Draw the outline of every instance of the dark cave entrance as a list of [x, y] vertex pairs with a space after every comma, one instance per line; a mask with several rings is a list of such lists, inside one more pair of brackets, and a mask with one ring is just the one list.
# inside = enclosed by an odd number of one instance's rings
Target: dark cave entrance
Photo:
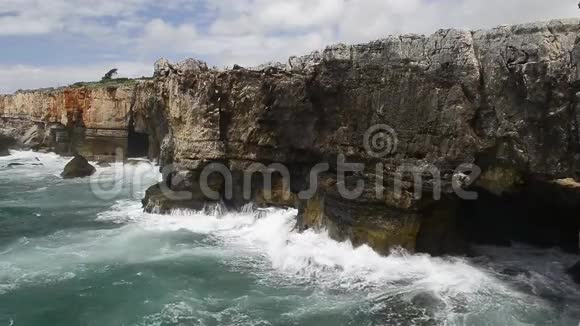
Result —
[[147, 157], [149, 153], [149, 135], [145, 133], [140, 133], [135, 131], [134, 122], [131, 118], [129, 125], [127, 155], [127, 157], [132, 158], [136, 158]]
[[579, 252], [580, 212], [580, 188], [567, 187], [551, 182], [536, 180], [529, 180], [520, 192], [499, 196], [478, 188], [479, 199], [474, 201], [462, 201], [459, 208], [458, 215], [459, 230], [464, 236], [468, 243], [490, 245], [509, 246], [515, 242], [546, 248], [558, 247], [567, 252], [575, 253]]

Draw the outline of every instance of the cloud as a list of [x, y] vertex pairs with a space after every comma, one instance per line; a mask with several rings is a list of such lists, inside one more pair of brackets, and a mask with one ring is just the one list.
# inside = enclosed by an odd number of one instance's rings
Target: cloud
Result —
[[211, 31], [215, 34], [273, 33], [278, 32], [295, 32], [307, 29], [328, 27], [336, 23], [344, 12], [345, 0], [320, 0], [316, 1], [304, 0], [287, 1], [283, 0], [266, 0], [242, 1], [244, 6], [239, 5], [232, 7], [226, 6], [227, 1], [218, 1], [216, 8], [219, 13], [219, 17], [213, 25]]
[[4, 16], [0, 18], [0, 35], [15, 35], [19, 36], [24, 35], [30, 35], [45, 34], [58, 29], [62, 26], [58, 21], [47, 18], [39, 17], [15, 16]]
[[197, 38], [197, 32], [195, 26], [191, 24], [183, 24], [174, 26], [160, 19], [153, 19], [145, 25], [143, 34], [139, 41], [140, 50], [157, 49], [161, 48], [165, 49], [174, 47], [179, 49], [182, 44], [190, 42]]
[[256, 65], [272, 60], [285, 61], [290, 54], [300, 54], [316, 50], [332, 39], [332, 32], [319, 30], [315, 32], [299, 33], [292, 35], [267, 35], [259, 33], [251, 33], [238, 35], [227, 33], [198, 33], [195, 26], [187, 24], [174, 25], [156, 18], [147, 24], [142, 35], [138, 41], [139, 55], [149, 51], [155, 51], [161, 55], [168, 49], [172, 49], [172, 54], [177, 54], [181, 56], [196, 56], [210, 59], [210, 63], [222, 66], [232, 66], [233, 64]]
[[339, 34], [342, 39], [350, 42], [367, 40], [384, 37], [389, 34], [412, 33], [430, 34], [438, 29], [445, 28], [482, 29], [504, 24], [515, 24], [557, 18], [566, 18], [575, 15], [577, 8], [575, 2], [567, 0], [473, 0], [359, 0], [355, 1], [346, 1], [345, 13], [342, 17], [342, 21], [337, 23]]
[[[122, 30], [116, 30], [116, 27], [123, 27], [123, 24], [111, 24], [111, 20], [119, 23], [123, 21], [139, 21], [142, 14], [148, 11], [163, 12], [167, 10], [179, 10], [189, 7], [198, 0], [167, 0], [163, 1], [149, 0], [52, 0], [48, 1], [30, 0], [0, 0], [0, 7], [3, 13], [9, 13], [9, 15], [0, 15], [0, 35], [15, 35], [65, 33], [72, 34], [82, 34], [90, 36], [98, 36], [113, 31], [126, 33]], [[130, 24], [134, 27], [143, 28], [142, 24]]]
[[[219, 66], [238, 64], [246, 66], [255, 65], [271, 60], [284, 61], [291, 55], [302, 55], [336, 42], [359, 43], [400, 33], [416, 33], [429, 34], [440, 28], [452, 27], [470, 29], [489, 28], [498, 25], [577, 16], [576, 2], [569, 0], [303, 0], [143, 0], [55, 0], [48, 1], [32, 0], [0, 0], [0, 39], [7, 36], [21, 38], [31, 35], [42, 36], [50, 47], [52, 39], [74, 43], [77, 48], [84, 47], [83, 52], [107, 53], [90, 60], [98, 60], [87, 67], [50, 64], [43, 67], [27, 61], [28, 65], [2, 66], [0, 54], [0, 86], [2, 91], [50, 85], [51, 80], [59, 85], [74, 81], [99, 77], [112, 58], [143, 71], [151, 71], [142, 62], [151, 66], [156, 58], [162, 56], [172, 58], [197, 57]], [[42, 62], [50, 62], [52, 58], [42, 58]]]

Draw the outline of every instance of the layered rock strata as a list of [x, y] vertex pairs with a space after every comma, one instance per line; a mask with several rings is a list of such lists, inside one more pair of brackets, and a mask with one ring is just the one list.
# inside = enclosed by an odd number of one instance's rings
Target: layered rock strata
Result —
[[122, 153], [127, 152], [132, 104], [134, 100], [135, 85], [128, 86], [100, 87], [74, 87], [33, 91], [24, 91], [11, 95], [0, 96], [0, 118], [2, 122], [2, 133], [16, 139], [22, 146], [36, 149], [44, 147], [53, 149], [59, 153], [68, 154], [77, 153], [96, 159], [114, 157], [119, 149]]

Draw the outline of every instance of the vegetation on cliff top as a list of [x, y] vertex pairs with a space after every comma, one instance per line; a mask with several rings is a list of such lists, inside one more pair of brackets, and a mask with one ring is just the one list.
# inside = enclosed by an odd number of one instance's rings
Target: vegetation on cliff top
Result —
[[99, 81], [89, 82], [78, 82], [71, 85], [69, 87], [77, 88], [84, 87], [90, 88], [113, 87], [117, 87], [134, 85], [141, 81], [144, 81], [154, 79], [151, 77], [142, 77], [135, 79], [125, 78], [107, 79], [103, 79]]
[[143, 81], [152, 80], [154, 77], [141, 77], [136, 79], [124, 78], [119, 78], [107, 80], [94, 81], [90, 82], [77, 82], [71, 85], [53, 88], [46, 88], [23, 90], [17, 90], [14, 94], [21, 93], [44, 92], [51, 92], [60, 90], [68, 88], [89, 88], [93, 89], [98, 88], [119, 87], [126, 86], [131, 86]]

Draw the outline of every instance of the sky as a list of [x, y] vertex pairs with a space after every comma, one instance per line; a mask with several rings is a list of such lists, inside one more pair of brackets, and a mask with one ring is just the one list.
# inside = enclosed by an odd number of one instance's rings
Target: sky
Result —
[[580, 17], [577, 0], [0, 0], [0, 93], [9, 93], [15, 90], [67, 85], [79, 81], [99, 80], [110, 68], [118, 68], [120, 77], [152, 76], [154, 62], [162, 56], [174, 62], [189, 57], [205, 60], [211, 66], [225, 67], [234, 65], [251, 66], [271, 61], [285, 62], [289, 56], [306, 54], [334, 43], [361, 43], [395, 34], [411, 33], [430, 34], [441, 28], [483, 29], [505, 24], [511, 24], [558, 18]]

